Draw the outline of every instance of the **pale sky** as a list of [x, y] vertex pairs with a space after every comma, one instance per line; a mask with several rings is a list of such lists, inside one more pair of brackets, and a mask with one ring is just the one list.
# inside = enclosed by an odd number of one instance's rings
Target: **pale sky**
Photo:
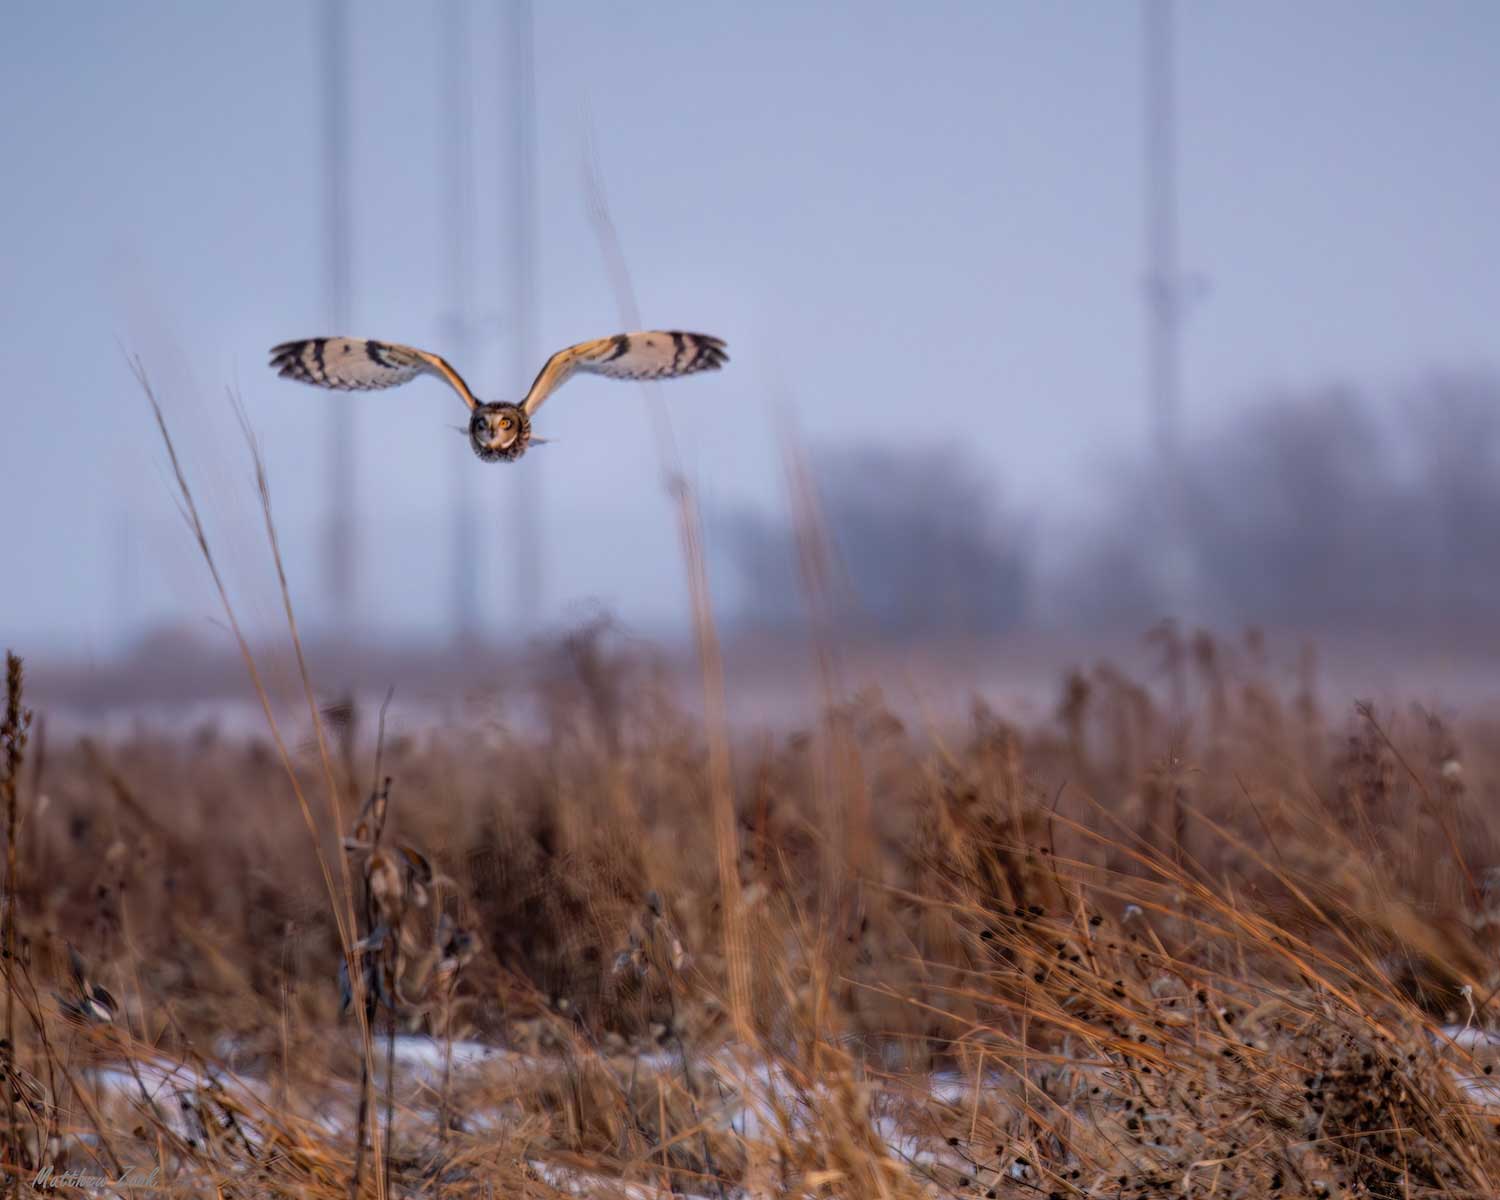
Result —
[[[780, 505], [782, 471], [770, 414], [789, 398], [812, 442], [907, 439], [915, 428], [965, 446], [993, 472], [998, 491], [1042, 522], [1065, 519], [1095, 496], [1102, 467], [1148, 437], [1142, 337], [1142, 34], [1136, 3], [1021, 3], [535, 5], [539, 159], [538, 353], [617, 330], [615, 303], [586, 217], [579, 179], [589, 121], [647, 325], [715, 332], [731, 343], [728, 370], [664, 386], [686, 466], [710, 508]], [[166, 484], [165, 458], [121, 350], [140, 354], [158, 386], [238, 597], [252, 623], [276, 621], [275, 595], [245, 453], [224, 393], [236, 384], [264, 447], [296, 599], [317, 618], [326, 394], [272, 377], [264, 351], [287, 338], [339, 332], [404, 341], [447, 354], [485, 398], [519, 398], [539, 362], [514, 362], [506, 324], [509, 109], [502, 5], [473, 0], [475, 339], [455, 347], [444, 253], [443, 37], [437, 5], [357, 1], [353, 43], [352, 327], [329, 330], [323, 273], [318, 10], [309, 0], [218, 5], [184, 3], [12, 3], [0, 52], [1, 351], [11, 365], [0, 454], [0, 642], [99, 655], [150, 624], [211, 619], [216, 610]], [[1182, 260], [1211, 284], [1185, 330], [1184, 398], [1191, 422], [1212, 422], [1265, 387], [1349, 380], [1379, 390], [1436, 366], [1500, 366], [1500, 6], [1487, 1], [1193, 2], [1178, 5]], [[678, 628], [685, 601], [672, 515], [659, 483], [643, 398], [634, 386], [585, 378], [549, 402], [538, 431], [557, 440], [513, 467], [481, 464], [451, 429], [463, 412], [434, 380], [358, 399], [361, 621], [387, 631], [437, 632], [447, 618], [452, 473], [468, 471], [487, 540], [483, 593], [493, 632], [511, 629], [508, 536], [520, 520], [538, 520], [546, 543], [546, 613], [556, 623], [601, 602], [644, 628]], [[533, 472], [538, 511], [516, 509], [518, 471]]]

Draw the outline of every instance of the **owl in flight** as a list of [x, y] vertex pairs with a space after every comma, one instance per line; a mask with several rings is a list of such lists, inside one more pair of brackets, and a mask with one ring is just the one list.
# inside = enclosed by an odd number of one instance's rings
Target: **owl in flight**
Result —
[[335, 390], [375, 390], [401, 385], [424, 373], [442, 378], [463, 400], [471, 412], [467, 430], [472, 450], [484, 461], [514, 461], [522, 457], [533, 440], [530, 420], [549, 396], [577, 372], [589, 372], [612, 378], [636, 380], [670, 378], [719, 368], [728, 360], [723, 340], [710, 336], [678, 331], [651, 331], [619, 334], [573, 345], [550, 356], [520, 404], [480, 402], [454, 368], [436, 354], [394, 343], [343, 337], [318, 338], [282, 343], [271, 350], [270, 365], [280, 376]]

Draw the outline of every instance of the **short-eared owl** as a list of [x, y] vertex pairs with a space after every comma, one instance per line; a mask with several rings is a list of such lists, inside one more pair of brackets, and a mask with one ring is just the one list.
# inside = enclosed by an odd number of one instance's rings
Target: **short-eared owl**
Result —
[[442, 357], [425, 351], [388, 342], [341, 337], [318, 338], [284, 343], [272, 348], [270, 364], [283, 377], [335, 390], [376, 390], [401, 385], [424, 373], [440, 377], [459, 394], [471, 411], [468, 432], [473, 451], [484, 461], [518, 460], [532, 442], [531, 419], [547, 398], [578, 371], [620, 379], [670, 378], [721, 367], [728, 359], [722, 339], [678, 330], [623, 333], [573, 345], [550, 356], [520, 404], [480, 402], [460, 376]]

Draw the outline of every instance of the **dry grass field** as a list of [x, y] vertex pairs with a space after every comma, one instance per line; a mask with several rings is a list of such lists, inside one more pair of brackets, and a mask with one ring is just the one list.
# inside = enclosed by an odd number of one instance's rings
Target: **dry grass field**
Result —
[[267, 697], [265, 655], [246, 640], [159, 408], [170, 466], [263, 726], [52, 737], [28, 712], [22, 661], [8, 659], [0, 761], [6, 840], [3, 1159], [9, 1190], [240, 1197], [802, 1197], [1489, 1196], [1500, 1194], [1500, 1090], [1490, 1082], [1500, 900], [1500, 735], [1483, 719], [1394, 706], [1324, 709], [1311, 660], [1288, 676], [1255, 634], [1229, 642], [1163, 625], [1149, 639], [1158, 669], [1149, 684], [1110, 662], [1060, 671], [1049, 702], [1029, 721], [950, 696], [919, 721], [847, 671], [831, 594], [835, 572], [807, 471], [791, 446], [788, 471], [809, 628], [805, 728], [737, 726], [708, 595], [698, 511], [689, 488], [674, 490], [693, 609], [701, 704], [689, 704], [651, 650], [597, 622], [559, 640], [526, 685], [521, 722], [478, 700], [445, 721], [390, 721], [380, 706], [328, 702], [306, 664], [259, 453], [246, 426], [304, 708], [292, 719]]
[[513, 730], [477, 714], [467, 726], [379, 732], [379, 713], [341, 709], [276, 736], [172, 735], [49, 743], [35, 724], [26, 739], [19, 666], [12, 666], [2, 775], [12, 837], [6, 984], [7, 1171], [24, 1190], [93, 1175], [195, 1196], [1018, 1196], [1488, 1196], [1500, 1193], [1500, 1140], [1485, 1029], [1492, 1023], [1500, 740], [1492, 727], [1411, 709], [1322, 712], [1312, 679], [1282, 695], [1257, 644], [1160, 635], [1167, 687], [1150, 689], [1106, 665], [1060, 677], [1054, 718], [1020, 729], [975, 703], [968, 720], [923, 728], [895, 715], [877, 693], [832, 697], [815, 723], [794, 734], [735, 737], [684, 713], [644, 654], [594, 626], [566, 640], [534, 687], [540, 729]]

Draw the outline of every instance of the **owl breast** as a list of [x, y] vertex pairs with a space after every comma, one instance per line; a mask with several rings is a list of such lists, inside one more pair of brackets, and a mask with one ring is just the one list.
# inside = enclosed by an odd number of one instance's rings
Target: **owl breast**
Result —
[[524, 455], [529, 438], [524, 431], [522, 435], [508, 447], [497, 448], [489, 446], [481, 441], [471, 438], [471, 446], [477, 457], [486, 462], [504, 461], [509, 462], [515, 461]]

